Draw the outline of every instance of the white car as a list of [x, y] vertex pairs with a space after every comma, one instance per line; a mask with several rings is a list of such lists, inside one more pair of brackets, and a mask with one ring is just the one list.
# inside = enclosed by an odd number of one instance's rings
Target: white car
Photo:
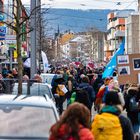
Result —
[[27, 96], [23, 95], [19, 96], [13, 95], [0, 95], [0, 139], [7, 140], [19, 140], [23, 139], [30, 140], [36, 139], [37, 140], [48, 140], [49, 135], [49, 131], [51, 127], [59, 118], [56, 108], [54, 104], [47, 95], [41, 96]]
[[60, 78], [62, 78], [62, 75], [60, 74], [53, 74], [45, 73], [41, 73], [40, 75], [42, 79], [43, 84], [44, 83], [47, 83], [52, 86], [54, 80]]
[[[51, 91], [51, 86], [49, 84], [45, 83], [35, 83], [35, 82], [28, 85], [27, 83], [22, 83], [22, 95], [36, 95], [41, 96], [45, 94], [47, 94], [50, 99], [54, 100], [54, 98]], [[12, 90], [12, 94], [17, 95], [18, 93], [18, 83], [14, 83]]]

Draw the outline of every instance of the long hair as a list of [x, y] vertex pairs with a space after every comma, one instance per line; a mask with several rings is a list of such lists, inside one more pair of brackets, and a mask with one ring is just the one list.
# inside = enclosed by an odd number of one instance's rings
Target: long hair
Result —
[[77, 140], [79, 140], [79, 134], [78, 136], [80, 128], [78, 127], [81, 125], [85, 128], [89, 128], [90, 126], [90, 112], [87, 107], [80, 103], [76, 103], [76, 102], [72, 104], [71, 104], [61, 117], [59, 121], [52, 127], [50, 131], [52, 136], [57, 140], [58, 138], [59, 133], [59, 129], [64, 125], [66, 125], [65, 134], [71, 136]]

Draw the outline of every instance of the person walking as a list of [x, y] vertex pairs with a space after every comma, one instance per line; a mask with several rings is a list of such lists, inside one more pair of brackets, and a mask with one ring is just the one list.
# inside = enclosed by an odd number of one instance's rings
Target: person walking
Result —
[[82, 105], [84, 104], [76, 103], [72, 103], [74, 104], [69, 105], [67, 110], [64, 113], [58, 122], [57, 122], [51, 127], [50, 131], [50, 135], [49, 140], [94, 140], [94, 138], [90, 130], [89, 131], [90, 125], [90, 113], [86, 106]]
[[125, 106], [127, 114], [127, 115], [131, 121], [133, 126], [134, 134], [135, 132], [135, 137], [138, 137], [139, 129], [140, 129], [139, 114], [140, 110], [138, 106], [140, 98], [138, 97], [139, 93], [139, 91], [138, 87], [129, 87], [127, 93], [126, 97], [125, 98], [125, 102], [126, 102]]
[[[82, 81], [81, 84], [80, 83], [78, 87], [79, 89], [83, 90], [88, 93], [88, 96], [89, 96], [89, 101], [91, 101], [89, 103], [91, 103], [89, 104], [90, 108], [92, 108], [92, 105], [95, 99], [95, 92], [92, 86], [89, 83], [90, 81], [89, 81], [89, 78], [87, 76], [85, 76], [82, 78]], [[90, 110], [91, 110], [91, 109]]]
[[109, 91], [106, 95], [105, 100], [105, 104], [102, 108], [100, 112], [100, 113], [95, 116], [93, 121], [92, 124], [92, 132], [95, 138], [95, 140], [134, 140], [134, 136], [132, 126], [130, 120], [125, 117], [121, 115], [121, 111], [123, 110], [120, 101], [119, 96], [116, 91]]
[[73, 91], [73, 76], [71, 75], [69, 75], [67, 83], [67, 87], [68, 91], [66, 96], [67, 98], [67, 107], [69, 105], [71, 96]]

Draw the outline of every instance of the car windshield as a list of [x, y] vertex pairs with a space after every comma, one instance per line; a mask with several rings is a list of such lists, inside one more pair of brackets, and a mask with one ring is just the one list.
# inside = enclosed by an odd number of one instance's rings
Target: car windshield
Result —
[[25, 106], [5, 105], [0, 105], [0, 137], [23, 137], [46, 138], [49, 136], [49, 132], [50, 128], [56, 121], [56, 115], [53, 109], [53, 108], [34, 107]]
[[41, 75], [42, 81], [47, 83], [51, 85], [52, 81], [53, 77], [54, 79], [54, 74], [52, 75]]
[[43, 74], [41, 76], [43, 83], [47, 83], [51, 85], [52, 85], [53, 80], [59, 78], [63, 77], [62, 76], [62, 75], [48, 74], [49, 75]]
[[[26, 83], [22, 84], [22, 94], [25, 95], [29, 94], [32, 95], [42, 95], [47, 94], [51, 99], [52, 97], [52, 95], [50, 90], [48, 86], [46, 85], [45, 85], [38, 83], [31, 84], [29, 87], [30, 87], [30, 91], [28, 88]], [[12, 94], [17, 95], [18, 91], [18, 85], [19, 84], [15, 83], [12, 91]]]

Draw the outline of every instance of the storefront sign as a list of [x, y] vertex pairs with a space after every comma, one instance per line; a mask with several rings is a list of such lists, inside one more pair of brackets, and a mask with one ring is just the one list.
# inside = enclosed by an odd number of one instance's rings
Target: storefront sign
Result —
[[6, 27], [4, 26], [0, 26], [0, 36], [5, 36], [6, 34]]
[[0, 21], [3, 21], [5, 19], [4, 15], [0, 14]]

